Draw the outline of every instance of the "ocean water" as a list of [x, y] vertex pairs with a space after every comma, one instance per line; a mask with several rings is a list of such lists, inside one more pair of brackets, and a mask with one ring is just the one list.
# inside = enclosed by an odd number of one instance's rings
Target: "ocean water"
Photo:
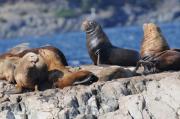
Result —
[[[47, 45], [52, 45], [58, 48], [63, 52], [66, 57], [68, 61], [69, 65], [76, 66], [78, 66], [84, 64], [92, 64], [92, 62], [90, 58], [89, 57], [86, 46], [86, 37], [84, 32], [71, 32], [69, 33], [65, 33], [61, 34], [61, 33], [48, 36], [40, 36], [42, 37], [31, 36], [18, 38], [6, 39], [7, 40], [1, 39], [0, 42], [0, 54], [1, 54], [7, 51], [11, 48], [21, 43], [29, 43], [31, 48], [32, 46], [33, 48], [42, 46]], [[128, 27], [121, 27], [105, 29], [104, 30], [107, 34], [112, 43], [116, 46], [124, 48], [134, 49], [138, 51], [139, 51], [140, 47], [140, 43], [143, 36], [143, 32], [142, 27], [138, 26], [130, 26]], [[170, 45], [171, 48], [180, 48], [180, 23], [173, 23], [169, 24], [164, 24], [160, 25], [163, 34]]]

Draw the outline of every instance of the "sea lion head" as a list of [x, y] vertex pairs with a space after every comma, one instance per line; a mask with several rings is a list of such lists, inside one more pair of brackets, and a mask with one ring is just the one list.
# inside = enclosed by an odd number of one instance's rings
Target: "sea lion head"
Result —
[[24, 61], [25, 60], [26, 60], [29, 66], [32, 67], [36, 66], [36, 64], [38, 61], [39, 60], [38, 55], [32, 52], [30, 52], [26, 54], [23, 56]]
[[96, 21], [92, 20], [87, 20], [87, 19], [83, 21], [81, 27], [81, 29], [85, 32], [91, 32], [95, 30], [99, 25]]
[[147, 23], [143, 24], [144, 35], [147, 36], [147, 35], [151, 35], [152, 38], [154, 34], [155, 37], [156, 36], [161, 34], [161, 32], [160, 27], [153, 23]]

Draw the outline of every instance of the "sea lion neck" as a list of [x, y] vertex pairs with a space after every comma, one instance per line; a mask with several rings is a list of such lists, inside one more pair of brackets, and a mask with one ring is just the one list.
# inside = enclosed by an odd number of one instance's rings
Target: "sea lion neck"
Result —
[[95, 28], [86, 32], [87, 37], [92, 38], [99, 37], [97, 36], [103, 32], [103, 31], [100, 25], [97, 25]]

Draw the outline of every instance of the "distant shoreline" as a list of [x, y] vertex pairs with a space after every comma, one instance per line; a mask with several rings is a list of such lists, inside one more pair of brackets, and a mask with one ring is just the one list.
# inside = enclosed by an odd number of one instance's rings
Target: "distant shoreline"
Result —
[[[41, 0], [28, 0], [24, 2], [17, 0], [15, 0], [19, 2], [12, 2], [12, 0], [8, 0], [1, 3], [0, 12], [0, 38], [13, 38], [27, 36], [41, 36], [49, 34], [69, 32], [76, 31], [80, 31], [80, 28], [82, 20], [90, 16], [91, 13], [96, 19], [104, 28], [111, 27], [125, 26], [136, 25], [141, 25], [146, 22], [165, 23], [180, 22], [180, 7], [179, 9], [180, 2], [177, 0], [171, 0], [171, 3], [167, 0], [159, 0], [153, 3], [152, 1], [148, 3], [148, 1], [144, 2], [137, 0], [134, 3], [130, 2], [123, 3], [115, 1], [108, 5], [109, 0], [105, 1], [100, 1], [96, 6], [95, 2], [88, 5], [86, 10], [79, 2], [55, 0], [55, 2], [48, 2], [48, 0], [44, 2]], [[147, 4], [154, 5], [151, 9]], [[85, 2], [83, 5], [87, 5]], [[95, 8], [93, 9], [87, 9], [89, 8]]]

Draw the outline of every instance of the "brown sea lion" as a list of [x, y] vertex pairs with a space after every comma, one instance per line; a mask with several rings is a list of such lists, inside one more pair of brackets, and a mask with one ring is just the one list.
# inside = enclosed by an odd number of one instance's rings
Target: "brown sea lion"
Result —
[[49, 75], [49, 79], [54, 81], [55, 82], [55, 86], [61, 88], [65, 88], [63, 87], [69, 86], [81, 84], [89, 84], [98, 80], [96, 76], [91, 72], [84, 70], [82, 70], [75, 72], [70, 71], [66, 66], [67, 66], [67, 63], [62, 63], [62, 61], [66, 61], [67, 60], [63, 58], [64, 60], [60, 59], [62, 60], [58, 59], [62, 57], [57, 56], [57, 54], [54, 54], [51, 50], [45, 49], [41, 49], [40, 48], [39, 53], [43, 58], [48, 66]]
[[21, 58], [19, 60], [18, 64], [17, 64], [14, 72], [14, 76], [17, 84], [16, 85], [17, 90], [16, 93], [21, 93], [23, 88], [31, 89], [35, 90], [36, 87], [40, 86], [40, 84], [46, 81], [48, 77], [48, 69], [46, 64], [41, 56], [32, 52], [28, 52]]
[[178, 49], [170, 49], [168, 44], [164, 37], [163, 36], [159, 27], [153, 23], [143, 24], [144, 33], [144, 37], [142, 41], [141, 48], [141, 58], [137, 64], [135, 71], [136, 70], [142, 65], [144, 68], [143, 74], [158, 73], [156, 72], [171, 70], [179, 70], [180, 68], [180, 61], [179, 63], [180, 57], [180, 50]]
[[[22, 51], [18, 53], [17, 52], [13, 53], [15, 52], [11, 53], [13, 52], [8, 52], [1, 55], [0, 54], [0, 59], [16, 60], [14, 61], [18, 60], [18, 59], [23, 57], [26, 53], [31, 52], [41, 55], [42, 55], [43, 59], [46, 59], [47, 60], [51, 58], [47, 57], [43, 57], [43, 54], [47, 54], [54, 56], [52, 57], [55, 58], [55, 62], [58, 58], [58, 61], [59, 65], [63, 66], [67, 66], [68, 65], [66, 59], [64, 55], [60, 50], [55, 47], [51, 46], [43, 46], [45, 47], [35, 48], [30, 48]], [[46, 64], [47, 62], [49, 66], [52, 62], [52, 61], [47, 61]], [[45, 55], [47, 56], [49, 55]], [[51, 60], [53, 60], [52, 58]]]
[[84, 20], [82, 23], [82, 30], [86, 32], [86, 45], [88, 49], [88, 52], [92, 60], [95, 65], [102, 64], [116, 65], [125, 66], [135, 66], [138, 61], [140, 57], [138, 52], [134, 50], [119, 48], [115, 46], [113, 46], [109, 40], [109, 39], [101, 27], [96, 21], [90, 20]]
[[11, 61], [7, 60], [0, 60], [0, 80], [6, 80], [10, 83], [14, 83], [15, 82], [14, 75], [15, 66]]
[[[55, 82], [62, 79], [65, 80], [73, 80], [71, 81], [63, 81], [66, 82], [72, 82], [71, 86], [72, 85], [77, 84], [83, 84], [86, 82], [81, 81], [83, 76], [85, 78], [84, 81], [88, 82], [86, 83], [97, 81], [97, 78], [93, 78], [96, 76], [88, 75], [93, 73], [86, 71], [73, 72], [69, 71], [69, 69], [64, 66], [66, 66], [68, 65], [65, 57], [63, 53], [58, 49], [52, 46], [44, 46], [46, 47], [34, 48], [25, 50], [22, 52], [18, 54], [7, 53], [0, 56], [0, 59], [16, 59], [21, 58], [26, 54], [30, 52], [37, 54], [42, 57], [44, 61], [48, 68], [48, 76], [50, 81]], [[64, 76], [68, 77], [70, 78], [64, 78]], [[66, 85], [65, 83], [64, 85]], [[68, 85], [69, 87], [69, 84]]]

